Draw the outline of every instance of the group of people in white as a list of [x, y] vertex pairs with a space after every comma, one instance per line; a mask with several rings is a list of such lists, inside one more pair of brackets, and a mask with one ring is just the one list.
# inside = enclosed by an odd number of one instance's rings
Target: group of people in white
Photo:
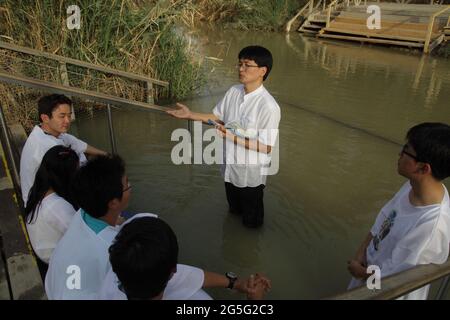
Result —
[[[22, 196], [25, 205], [26, 225], [32, 247], [45, 273], [45, 290], [49, 299], [212, 299], [203, 289], [210, 287], [223, 287], [243, 293], [250, 299], [262, 299], [271, 287], [270, 279], [258, 272], [244, 279], [231, 272], [220, 274], [178, 263], [178, 247], [177, 238], [170, 226], [154, 214], [146, 213], [137, 214], [126, 220], [122, 215], [128, 204], [132, 189], [127, 177], [123, 160], [117, 155], [111, 155], [90, 145], [67, 133], [70, 127], [72, 101], [64, 95], [52, 94], [41, 98], [38, 104], [39, 122], [28, 137], [21, 156], [20, 173]], [[450, 208], [448, 192], [442, 181], [450, 176], [450, 126], [442, 123], [422, 123], [411, 128], [406, 135], [406, 142], [399, 154], [398, 173], [408, 179], [399, 191], [381, 210], [372, 228], [352, 259], [348, 263], [348, 270], [353, 277], [349, 289], [359, 286], [371, 275], [366, 271], [369, 265], [379, 265], [382, 278], [405, 270], [420, 264], [445, 263], [449, 254], [450, 230]], [[262, 85], [271, 67], [260, 64], [257, 53], [268, 56], [265, 48], [253, 46], [238, 57], [241, 87], [235, 85], [210, 115], [191, 112], [184, 104], [176, 110], [167, 111], [172, 116], [204, 121], [223, 121], [230, 117], [239, 118], [245, 111], [247, 99], [253, 117], [263, 116], [259, 123], [265, 128], [278, 128], [280, 117], [279, 107]], [[259, 227], [263, 222], [262, 192], [266, 179], [253, 177], [250, 173], [255, 168], [235, 167], [225, 164], [224, 177], [230, 212], [242, 215], [246, 227]], [[239, 140], [222, 127], [217, 127], [222, 137], [246, 148], [252, 148], [252, 142], [247, 139]], [[429, 287], [425, 286], [402, 297], [406, 299], [426, 299]], [[253, 147], [254, 151], [269, 154], [272, 146], [262, 142]], [[229, 101], [240, 101], [242, 95], [243, 101], [237, 110]], [[251, 123], [258, 124], [257, 120], [247, 119]], [[79, 270], [77, 275], [69, 270]]]

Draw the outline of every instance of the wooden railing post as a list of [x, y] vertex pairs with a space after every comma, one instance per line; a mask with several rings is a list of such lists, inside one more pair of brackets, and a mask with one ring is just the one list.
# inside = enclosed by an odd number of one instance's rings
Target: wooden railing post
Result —
[[423, 52], [425, 53], [429, 53], [429, 48], [431, 40], [432, 30], [433, 32], [434, 21], [436, 17], [442, 14], [446, 11], [450, 9], [450, 6], [447, 6], [447, 8], [445, 8], [435, 13], [430, 17], [430, 21], [428, 27], [426, 39], [424, 46]]
[[336, 4], [337, 0], [335, 0], [329, 5], [328, 10], [326, 23], [326, 27], [328, 28], [330, 24], [331, 17], [331, 13], [332, 7]]
[[147, 81], [146, 84], [146, 89], [147, 103], [154, 104], [154, 100], [153, 83], [149, 81]]
[[[69, 77], [66, 63], [62, 61], [60, 61], [59, 64], [59, 73], [61, 84], [63, 84], [65, 86], [70, 86]], [[74, 108], [72, 104], [71, 109], [71, 121], [74, 121], [76, 118]]]
[[314, 0], [310, 0], [309, 5], [309, 11], [308, 11], [310, 15], [312, 13], [314, 5]]

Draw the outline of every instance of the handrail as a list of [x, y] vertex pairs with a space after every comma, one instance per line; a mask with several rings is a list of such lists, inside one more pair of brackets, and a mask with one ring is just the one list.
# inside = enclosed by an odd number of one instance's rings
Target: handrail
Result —
[[[444, 13], [446, 11], [450, 9], [450, 5], [445, 8], [437, 12], [431, 16], [429, 26], [428, 24], [428, 28], [426, 40], [424, 46], [424, 53], [429, 53], [429, 48], [431, 40], [431, 36], [435, 18], [440, 15]], [[447, 26], [450, 20], [450, 16], [448, 21], [447, 22]]]
[[328, 10], [326, 23], [326, 27], [328, 28], [330, 23], [331, 14], [332, 6], [336, 4], [339, 0], [334, 0], [333, 3], [332, 1], [328, 7]]
[[[450, 260], [446, 260], [448, 261], [440, 265], [434, 264], [420, 265], [402, 272], [397, 273], [385, 278], [381, 278], [381, 289], [377, 290], [377, 289], [370, 290], [365, 286], [359, 287], [340, 294], [335, 295], [325, 299], [338, 300], [380, 300], [395, 299], [424, 286], [436, 280], [450, 276]], [[436, 298], [438, 299], [442, 299], [449, 279], [445, 278]]]
[[42, 57], [58, 61], [63, 63], [70, 64], [95, 70], [128, 78], [145, 82], [150, 82], [154, 84], [166, 87], [170, 84], [165, 81], [155, 79], [141, 75], [136, 74], [125, 71], [114, 69], [107, 67], [101, 66], [87, 62], [58, 55], [25, 47], [20, 46], [0, 41], [0, 48]]
[[0, 72], [0, 81], [27, 86], [27, 87], [47, 90], [56, 93], [79, 96], [91, 100], [106, 104], [110, 104], [128, 107], [135, 107], [152, 111], [159, 111], [163, 112], [169, 109], [158, 105], [143, 102], [130, 100], [123, 98], [98, 92], [66, 86], [49, 82], [48, 81], [38, 80], [20, 76], [7, 74], [7, 73]]
[[311, 2], [315, 1], [313, 0], [309, 0], [304, 7], [300, 9], [298, 13], [291, 19], [290, 19], [286, 25], [285, 31], [289, 33], [292, 25], [299, 16], [308, 8], [309, 8]]

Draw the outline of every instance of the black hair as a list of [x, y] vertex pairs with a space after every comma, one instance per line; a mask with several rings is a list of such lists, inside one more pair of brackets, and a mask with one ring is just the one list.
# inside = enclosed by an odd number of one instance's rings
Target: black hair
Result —
[[247, 46], [240, 51], [238, 57], [239, 60], [243, 59], [254, 60], [259, 67], [266, 67], [267, 71], [263, 77], [263, 81], [265, 81], [269, 74], [272, 68], [273, 60], [271, 52], [267, 49], [263, 47], [259, 46]]
[[114, 199], [122, 200], [123, 190], [122, 178], [125, 174], [125, 165], [123, 160], [117, 155], [109, 155], [105, 156], [101, 155], [96, 157], [80, 168], [74, 178], [72, 186], [72, 191], [75, 199], [79, 206], [90, 215], [95, 218], [99, 218], [107, 214], [108, 210], [108, 203]]
[[176, 269], [178, 258], [178, 245], [176, 235], [167, 223], [158, 218], [150, 217], [137, 218], [123, 226], [109, 249], [110, 261], [113, 269], [119, 280], [123, 290], [129, 300], [148, 300], [157, 296], [163, 292], [171, 276], [172, 271]]
[[442, 123], [421, 123], [409, 129], [406, 138], [411, 146], [415, 150], [417, 159], [418, 161], [428, 163], [431, 167], [433, 177], [438, 180], [441, 181], [450, 176], [450, 126]]
[[38, 111], [39, 121], [42, 122], [41, 115], [45, 114], [46, 115], [50, 118], [52, 118], [52, 113], [59, 105], [64, 104], [72, 105], [72, 103], [71, 99], [64, 95], [58, 94], [52, 94], [43, 97], [39, 99], [38, 104]]
[[57, 145], [49, 149], [44, 156], [40, 165], [36, 173], [34, 183], [29, 192], [28, 198], [25, 210], [25, 215], [28, 223], [32, 223], [37, 217], [41, 203], [49, 189], [51, 189], [71, 204], [76, 209], [78, 209], [70, 193], [70, 186], [79, 164], [79, 158], [75, 151], [67, 147], [61, 145]]

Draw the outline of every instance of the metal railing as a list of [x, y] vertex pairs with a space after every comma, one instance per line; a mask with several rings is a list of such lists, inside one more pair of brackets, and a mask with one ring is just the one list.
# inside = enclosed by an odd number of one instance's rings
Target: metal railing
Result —
[[72, 65], [84, 68], [122, 77], [137, 81], [143, 82], [146, 86], [147, 102], [154, 103], [153, 95], [154, 85], [165, 87], [169, 86], [168, 82], [155, 79], [149, 77], [107, 67], [62, 56], [17, 45], [0, 41], [0, 48], [3, 49], [23, 53], [37, 57], [41, 57], [56, 61], [60, 64], [60, 76], [62, 84], [69, 86], [69, 74], [67, 71], [67, 65]]
[[[0, 72], [0, 80], [10, 83], [14, 83], [40, 89], [45, 89], [52, 92], [81, 97], [107, 104], [107, 109], [109, 133], [112, 152], [116, 153], [117, 149], [113, 127], [111, 105], [130, 105], [153, 110], [164, 111], [165, 108], [155, 105], [153, 95], [153, 85], [166, 87], [170, 84], [168, 82], [155, 79], [149, 77], [98, 65], [54, 54], [12, 44], [0, 41], [0, 49], [27, 54], [36, 57], [42, 57], [50, 60], [55, 61], [59, 64], [59, 75], [61, 84], [14, 75], [10, 75], [5, 73]], [[69, 76], [70, 72], [67, 71], [67, 65], [72, 65], [90, 70], [99, 71], [108, 74], [144, 83], [146, 91], [146, 103], [135, 101], [101, 93], [70, 86]]]

